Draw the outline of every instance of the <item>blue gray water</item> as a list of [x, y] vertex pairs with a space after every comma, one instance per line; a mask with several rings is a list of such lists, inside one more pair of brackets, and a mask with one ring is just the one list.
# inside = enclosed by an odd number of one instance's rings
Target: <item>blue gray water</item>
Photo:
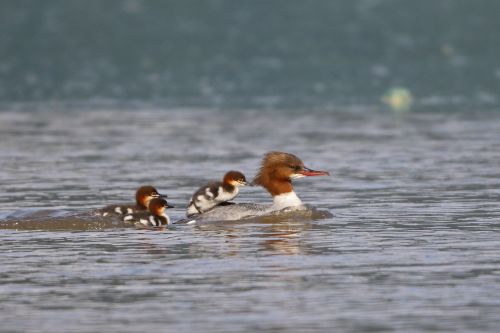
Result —
[[[142, 330], [205, 332], [276, 332], [471, 331], [496, 332], [499, 326], [500, 260], [498, 255], [500, 222], [500, 114], [487, 112], [398, 114], [373, 110], [256, 110], [181, 109], [125, 110], [102, 109], [66, 110], [61, 106], [45, 112], [0, 112], [0, 215], [4, 223], [11, 215], [28, 224], [39, 223], [43, 230], [0, 229], [0, 283], [1, 332], [131, 332]], [[130, 200], [137, 185], [151, 182], [171, 197], [171, 202], [181, 207], [198, 184], [221, 175], [228, 169], [237, 169], [252, 177], [264, 152], [274, 149], [297, 153], [309, 167], [329, 170], [333, 176], [296, 180], [296, 190], [304, 201], [335, 215], [329, 219], [312, 219], [293, 217], [246, 222], [176, 227], [159, 233], [107, 226], [92, 230], [74, 219], [102, 205]], [[260, 188], [244, 188], [237, 201], [268, 203], [271, 198]], [[170, 211], [173, 219], [184, 216], [180, 207]], [[74, 225], [59, 231], [61, 223]], [[55, 226], [41, 222], [59, 221]]]

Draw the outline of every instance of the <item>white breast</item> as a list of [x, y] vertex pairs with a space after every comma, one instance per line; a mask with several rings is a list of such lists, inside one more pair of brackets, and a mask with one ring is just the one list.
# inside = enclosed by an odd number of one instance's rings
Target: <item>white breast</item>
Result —
[[238, 188], [236, 186], [233, 192], [231, 192], [223, 191], [225, 190], [221, 187], [219, 187], [219, 194], [215, 199], [216, 202], [218, 203], [225, 202], [231, 200], [237, 196], [239, 192]]
[[300, 206], [303, 204], [299, 197], [298, 197], [294, 191], [274, 196], [273, 198], [273, 202], [272, 209], [275, 210], [280, 210], [289, 207]]

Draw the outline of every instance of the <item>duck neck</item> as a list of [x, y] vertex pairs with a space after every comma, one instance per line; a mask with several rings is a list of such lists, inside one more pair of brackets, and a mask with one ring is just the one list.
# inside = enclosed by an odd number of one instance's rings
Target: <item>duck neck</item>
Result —
[[289, 207], [298, 206], [302, 205], [302, 202], [295, 193], [290, 179], [271, 179], [271, 177], [263, 177], [260, 182], [260, 185], [264, 187], [273, 197], [273, 210], [280, 210]]
[[137, 200], [137, 205], [141, 207], [142, 207], [147, 210], [149, 207], [149, 203], [151, 202], [152, 198], [149, 198], [147, 197], [140, 200]]
[[288, 207], [301, 206], [303, 203], [293, 190], [292, 191], [275, 195], [273, 197], [273, 209], [278, 210], [280, 210]]
[[232, 193], [233, 192], [238, 189], [237, 188], [237, 187], [229, 183], [224, 182], [222, 186], [225, 191], [228, 192]]

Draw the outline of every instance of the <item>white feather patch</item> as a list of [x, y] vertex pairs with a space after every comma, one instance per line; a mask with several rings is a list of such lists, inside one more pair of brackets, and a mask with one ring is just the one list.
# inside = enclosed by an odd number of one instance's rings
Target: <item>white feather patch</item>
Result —
[[205, 192], [208, 197], [210, 198], [214, 198], [214, 194], [211, 192], [210, 188], [206, 188]]
[[296, 179], [306, 177], [302, 174], [298, 174], [294, 173], [295, 174], [291, 174], [290, 177], [292, 179]]
[[289, 207], [298, 206], [302, 205], [302, 201], [298, 197], [294, 191], [291, 192], [285, 193], [284, 193], [273, 197], [273, 204], [272, 208], [275, 210], [280, 210]]

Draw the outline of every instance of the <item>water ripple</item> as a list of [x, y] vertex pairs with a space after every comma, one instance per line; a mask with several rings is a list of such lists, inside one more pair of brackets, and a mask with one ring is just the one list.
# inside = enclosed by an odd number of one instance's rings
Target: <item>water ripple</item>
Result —
[[[41, 215], [47, 221], [94, 223], [95, 231], [70, 227], [66, 230], [46, 231], [1, 230], [0, 256], [0, 297], [2, 328], [7, 331], [86, 332], [90, 331], [131, 332], [141, 329], [203, 332], [292, 331], [324, 332], [329, 331], [362, 332], [385, 331], [498, 331], [499, 285], [500, 180], [499, 163], [500, 122], [497, 115], [411, 114], [399, 118], [388, 114], [332, 114], [319, 111], [307, 115], [250, 110], [238, 114], [238, 122], [229, 110], [175, 110], [111, 111], [61, 113], [0, 113], [0, 182], [0, 219], [37, 222]], [[179, 207], [170, 212], [174, 219], [183, 217], [183, 205], [195, 187], [208, 179], [220, 177], [227, 169], [240, 169], [251, 179], [263, 152], [276, 149], [297, 153], [310, 167], [331, 170], [333, 177], [298, 180], [295, 188], [303, 200], [333, 214], [332, 218], [307, 220], [296, 218], [176, 227], [160, 232], [139, 231], [110, 224], [96, 225], [89, 212], [110, 203], [131, 200], [137, 184], [153, 183]], [[260, 188], [244, 188], [237, 202], [269, 202], [269, 196]]]

